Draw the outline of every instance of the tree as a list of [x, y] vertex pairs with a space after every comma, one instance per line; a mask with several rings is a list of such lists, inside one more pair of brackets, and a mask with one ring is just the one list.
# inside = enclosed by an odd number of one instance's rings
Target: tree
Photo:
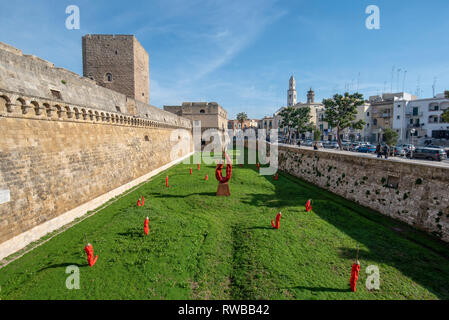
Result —
[[442, 115], [442, 118], [445, 123], [449, 123], [449, 108], [445, 110]]
[[449, 99], [449, 90], [447, 90], [444, 92], [445, 98]]
[[332, 99], [324, 99], [323, 103], [325, 107], [324, 121], [328, 123], [333, 128], [337, 128], [337, 138], [340, 149], [342, 150], [341, 133], [344, 129], [349, 128], [357, 130], [362, 130], [366, 123], [363, 120], [355, 121], [358, 112], [357, 108], [364, 104], [363, 95], [358, 93], [350, 94], [346, 92], [343, 96], [339, 94], [335, 94]]
[[282, 117], [281, 123], [281, 127], [287, 128], [288, 132], [288, 136], [289, 144], [291, 141], [291, 137], [293, 133], [299, 134], [311, 130], [310, 120], [311, 118], [310, 111], [310, 107], [303, 107], [299, 108], [289, 107], [283, 109], [279, 114], [280, 117]]
[[314, 141], [317, 142], [320, 140], [321, 136], [321, 131], [317, 129], [314, 129], [313, 133]]
[[237, 114], [237, 120], [241, 125], [242, 131], [244, 126], [243, 127], [244, 122], [248, 120], [248, 117], [246, 113], [244, 112], [240, 112], [242, 113]]
[[385, 129], [383, 134], [387, 145], [392, 146], [396, 145], [399, 137], [398, 133], [395, 130], [388, 128], [386, 129]]

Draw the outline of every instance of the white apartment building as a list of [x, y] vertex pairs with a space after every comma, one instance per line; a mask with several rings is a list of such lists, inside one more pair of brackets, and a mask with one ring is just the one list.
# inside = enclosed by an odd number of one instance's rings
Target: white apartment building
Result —
[[[393, 129], [397, 131], [399, 135], [399, 143], [411, 143], [413, 138], [415, 143], [422, 143], [422, 140], [449, 140], [449, 123], [443, 122], [442, 115], [443, 111], [449, 108], [449, 99], [445, 98], [442, 93], [434, 98], [411, 100], [413, 101], [399, 100], [394, 101], [393, 120]], [[414, 131], [413, 135], [410, 133]]]

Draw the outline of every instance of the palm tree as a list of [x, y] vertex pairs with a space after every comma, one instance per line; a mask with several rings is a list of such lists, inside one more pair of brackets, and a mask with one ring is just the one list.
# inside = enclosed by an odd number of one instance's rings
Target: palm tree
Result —
[[237, 119], [238, 123], [242, 124], [241, 125], [242, 130], [243, 129], [243, 125], [248, 119], [248, 117], [246, 113], [244, 112], [240, 112], [242, 113], [237, 114]]

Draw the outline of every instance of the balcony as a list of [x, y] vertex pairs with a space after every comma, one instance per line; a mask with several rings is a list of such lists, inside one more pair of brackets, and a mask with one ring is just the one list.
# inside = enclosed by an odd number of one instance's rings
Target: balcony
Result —
[[407, 112], [405, 113], [406, 117], [421, 117], [423, 116], [423, 112], [414, 113], [412, 112]]

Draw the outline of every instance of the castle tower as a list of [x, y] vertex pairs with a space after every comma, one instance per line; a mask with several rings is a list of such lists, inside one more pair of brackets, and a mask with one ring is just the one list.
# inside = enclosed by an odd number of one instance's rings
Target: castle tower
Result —
[[96, 81], [97, 84], [107, 88], [124, 94], [139, 101], [149, 104], [150, 100], [149, 75], [149, 55], [137, 40], [134, 35], [84, 35], [82, 39], [83, 65], [83, 75]]
[[296, 88], [295, 79], [292, 75], [289, 81], [288, 99], [287, 104], [288, 108], [297, 104], [297, 95]]
[[307, 104], [313, 104], [314, 102], [315, 94], [313, 90], [312, 89], [311, 87], [307, 94]]

